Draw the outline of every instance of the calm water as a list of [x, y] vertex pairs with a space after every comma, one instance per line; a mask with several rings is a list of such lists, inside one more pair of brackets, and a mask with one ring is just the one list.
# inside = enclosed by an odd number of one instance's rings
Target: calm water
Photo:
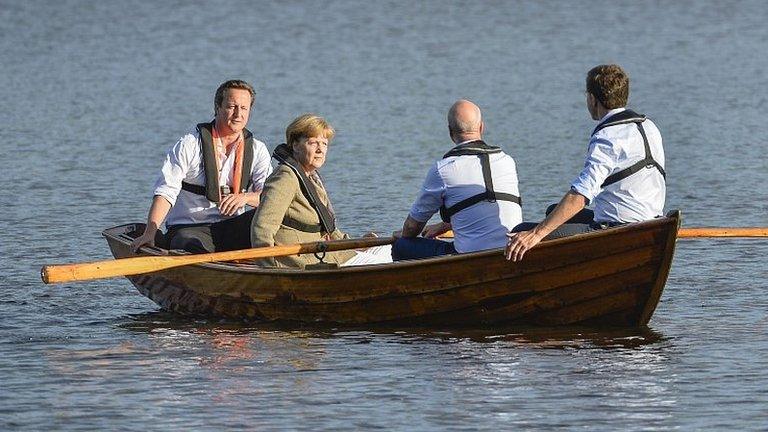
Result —
[[211, 116], [213, 91], [226, 78], [241, 77], [254, 83], [259, 94], [249, 127], [273, 149], [291, 118], [309, 110], [326, 116], [339, 130], [324, 171], [343, 227], [353, 234], [398, 229], [430, 163], [449, 147], [443, 115], [455, 98], [468, 97], [484, 108], [488, 142], [502, 146], [517, 159], [527, 219], [537, 219], [547, 205], [559, 198], [580, 167], [592, 123], [584, 109], [583, 75], [594, 64], [618, 61], [632, 76], [631, 106], [655, 119], [664, 136], [668, 162], [668, 209], [682, 208], [686, 226], [768, 226], [767, 94], [768, 3], [760, 1], [598, 2], [220, 2], [0, 1], [1, 155], [0, 233], [0, 430], [161, 430], [286, 429], [493, 430], [502, 428], [627, 430], [768, 430], [768, 240], [681, 240], [666, 290], [648, 329], [627, 331], [500, 329], [463, 331], [288, 328], [186, 320], [163, 313], [122, 279], [52, 286], [42, 285], [37, 274], [41, 264], [106, 259], [110, 253], [99, 232], [106, 227], [144, 219], [163, 153], [185, 130]]

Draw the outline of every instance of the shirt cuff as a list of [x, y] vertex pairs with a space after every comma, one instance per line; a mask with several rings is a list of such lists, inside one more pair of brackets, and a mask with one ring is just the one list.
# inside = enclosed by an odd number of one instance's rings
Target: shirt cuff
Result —
[[417, 211], [412, 209], [409, 215], [412, 219], [418, 221], [416, 222], [426, 223], [434, 214], [435, 213], [421, 212], [415, 212]]
[[174, 193], [174, 191], [170, 187], [164, 186], [166, 187], [160, 187], [156, 188], [154, 192], [154, 196], [160, 196], [167, 200], [173, 207], [178, 196], [178, 192]]
[[575, 192], [584, 197], [587, 203], [586, 203], [588, 206], [594, 197], [590, 197], [590, 195], [586, 189], [581, 185], [575, 183], [571, 185], [571, 190]]

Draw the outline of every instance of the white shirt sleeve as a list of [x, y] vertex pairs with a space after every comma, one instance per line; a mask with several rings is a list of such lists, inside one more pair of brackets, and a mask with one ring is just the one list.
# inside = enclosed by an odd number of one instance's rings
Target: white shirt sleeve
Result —
[[437, 169], [437, 164], [434, 164], [430, 169], [425, 179], [418, 197], [414, 203], [409, 214], [411, 218], [419, 222], [426, 222], [437, 212], [444, 202], [444, 195], [446, 186]]
[[251, 180], [251, 191], [259, 191], [263, 189], [264, 183], [267, 178], [272, 173], [273, 169], [271, 163], [271, 157], [266, 145], [262, 142], [254, 139], [253, 143], [254, 147], [254, 161], [252, 165]]
[[198, 146], [198, 138], [191, 134], [188, 134], [181, 138], [167, 153], [160, 175], [155, 184], [154, 189], [154, 195], [164, 197], [173, 207], [181, 189], [181, 183], [186, 178], [191, 166], [195, 163], [194, 152]]
[[571, 189], [585, 197], [590, 202], [601, 192], [603, 183], [614, 170], [617, 166], [618, 156], [614, 145], [606, 139], [595, 136], [590, 142], [584, 168], [575, 180], [571, 183]]

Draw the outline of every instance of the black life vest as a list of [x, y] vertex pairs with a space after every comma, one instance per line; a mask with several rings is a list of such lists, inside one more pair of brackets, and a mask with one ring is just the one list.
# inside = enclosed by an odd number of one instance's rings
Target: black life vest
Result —
[[335, 223], [335, 217], [329, 208], [322, 203], [314, 185], [294, 158], [291, 149], [284, 143], [277, 146], [273, 153], [273, 157], [281, 164], [285, 165], [291, 169], [297, 177], [303, 194], [316, 212], [320, 222], [320, 226], [314, 226], [301, 223], [284, 217], [283, 224], [295, 229], [306, 232], [318, 232], [331, 233], [336, 230]]
[[[216, 161], [215, 150], [212, 135], [213, 122], [197, 124], [197, 128], [200, 139], [203, 166], [205, 174], [205, 186], [197, 185], [182, 181], [182, 189], [189, 192], [205, 196], [210, 202], [219, 202], [220, 198], [219, 172]], [[243, 129], [244, 143], [242, 166], [241, 187], [241, 191], [233, 191], [233, 193], [242, 193], [247, 191], [251, 185], [251, 173], [254, 156], [253, 149], [253, 134], [247, 129]]]
[[661, 174], [664, 179], [666, 179], [666, 174], [664, 169], [658, 162], [653, 159], [648, 140], [642, 124], [646, 119], [645, 115], [638, 114], [631, 110], [625, 110], [610, 117], [603, 123], [597, 126], [592, 133], [592, 137], [599, 131], [607, 127], [624, 124], [635, 123], [638, 128], [643, 140], [645, 151], [645, 157], [631, 166], [609, 176], [606, 179], [600, 187], [603, 188], [617, 182], [634, 174], [645, 168], [656, 168]]
[[483, 201], [494, 202], [498, 200], [514, 202], [521, 206], [521, 197], [512, 194], [496, 192], [493, 189], [490, 161], [490, 154], [501, 153], [501, 148], [488, 145], [481, 140], [471, 141], [457, 146], [443, 156], [443, 159], [454, 156], [474, 155], [480, 158], [485, 187], [485, 191], [463, 200], [451, 206], [446, 208], [444, 204], [440, 207], [440, 214], [441, 218], [444, 222], [449, 223], [452, 216], [458, 212]]

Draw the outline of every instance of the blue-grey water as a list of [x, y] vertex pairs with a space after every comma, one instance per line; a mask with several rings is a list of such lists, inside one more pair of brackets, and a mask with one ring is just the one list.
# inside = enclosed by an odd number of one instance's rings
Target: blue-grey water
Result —
[[580, 167], [592, 123], [584, 106], [584, 75], [591, 66], [611, 61], [625, 66], [631, 77], [630, 106], [654, 119], [665, 137], [668, 179], [667, 209], [682, 209], [685, 226], [768, 226], [768, 128], [764, 114], [768, 109], [768, 3], [761, 1], [592, 2], [452, 1], [399, 2], [315, 1], [0, 1], [0, 184], [0, 277], [0, 430], [356, 430], [361, 429], [416, 430], [576, 429], [597, 430], [768, 430], [768, 240], [680, 240], [664, 295], [647, 329], [612, 331], [573, 328], [559, 331], [507, 328], [470, 330], [296, 328], [190, 320], [163, 313], [122, 279], [48, 286], [39, 281], [40, 265], [110, 258], [101, 229], [144, 219], [164, 152], [190, 127], [211, 117], [213, 92], [219, 83], [234, 76], [253, 82], [258, 93], [249, 128], [272, 148], [281, 142], [285, 126], [303, 111], [325, 115], [338, 130], [324, 172], [342, 227], [354, 235], [371, 229], [388, 233], [401, 225], [429, 164], [449, 148], [444, 112], [456, 98], [470, 98], [484, 109], [487, 142], [503, 146], [517, 160], [527, 219], [533, 220], [562, 195]]

